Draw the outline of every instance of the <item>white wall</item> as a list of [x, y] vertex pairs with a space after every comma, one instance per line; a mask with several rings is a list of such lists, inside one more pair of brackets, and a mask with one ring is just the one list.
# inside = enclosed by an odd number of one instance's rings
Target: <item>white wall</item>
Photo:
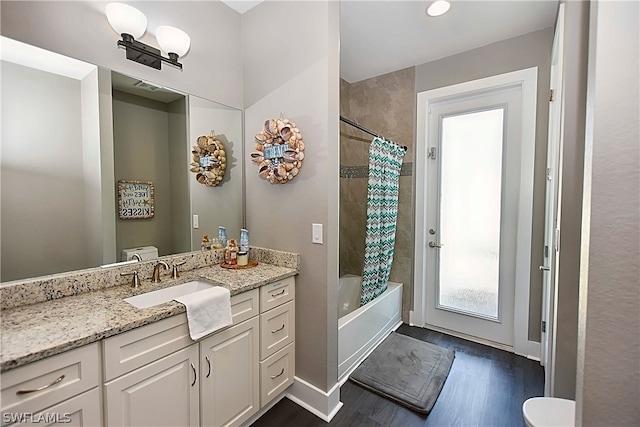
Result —
[[[83, 136], [81, 126], [81, 81], [2, 61], [2, 174], [2, 281], [86, 268], [88, 251], [85, 224], [85, 199], [83, 155]], [[66, 236], [64, 248], [59, 247], [60, 235]]]
[[639, 20], [640, 12], [639, 2], [599, 2], [591, 2], [589, 27], [590, 33], [587, 102], [587, 130], [585, 164], [585, 187], [579, 323], [577, 386], [577, 425], [592, 426], [604, 425], [627, 426], [640, 425], [640, 152], [639, 60], [640, 44]]
[[[192, 239], [192, 250], [200, 250], [202, 234], [207, 234], [210, 238], [218, 236], [218, 226], [226, 226], [228, 238], [239, 242], [240, 230], [244, 225], [242, 211], [243, 204], [242, 167], [243, 159], [242, 142], [242, 111], [233, 110], [201, 98], [189, 96], [189, 109], [190, 125], [188, 144], [184, 151], [186, 166], [192, 161], [190, 151], [196, 143], [197, 138], [202, 135], [208, 135], [213, 131], [224, 145], [227, 159], [227, 167], [222, 184], [215, 187], [208, 187], [195, 181], [195, 174], [187, 170], [191, 200], [191, 214], [199, 216], [199, 229], [191, 229]], [[254, 243], [250, 238], [250, 245]]]
[[151, 181], [154, 185], [155, 197], [154, 218], [127, 220], [116, 217], [117, 254], [119, 257], [122, 249], [144, 246], [156, 246], [160, 256], [176, 253], [171, 246], [171, 208], [169, 140], [169, 117], [167, 104], [119, 91], [113, 90], [114, 165], [115, 181], [124, 180]]
[[[327, 392], [337, 381], [337, 315], [339, 164], [339, 11], [337, 2], [297, 2], [264, 2], [242, 16], [243, 40], [242, 44], [245, 90], [245, 151], [254, 151], [254, 135], [260, 132], [266, 119], [279, 117], [282, 112], [299, 127], [305, 142], [305, 159], [299, 174], [286, 185], [272, 185], [258, 176], [257, 167], [245, 155], [247, 225], [254, 245], [301, 253], [301, 265], [296, 287], [296, 376]], [[311, 244], [311, 223], [324, 224], [324, 245]], [[264, 25], [284, 21], [284, 25]]]
[[158, 47], [153, 33], [158, 25], [171, 25], [186, 31], [191, 36], [191, 48], [187, 55], [179, 61], [184, 64], [182, 70], [164, 64], [162, 70], [157, 70], [126, 59], [124, 50], [117, 47], [118, 36], [110, 26], [104, 13], [104, 8], [108, 1], [4, 1], [0, 3], [0, 31], [4, 36], [40, 47], [164, 86], [213, 100], [238, 108], [242, 108], [242, 69], [240, 49], [240, 14], [218, 1], [147, 1], [129, 2], [147, 16], [148, 24], [147, 33], [139, 41]]

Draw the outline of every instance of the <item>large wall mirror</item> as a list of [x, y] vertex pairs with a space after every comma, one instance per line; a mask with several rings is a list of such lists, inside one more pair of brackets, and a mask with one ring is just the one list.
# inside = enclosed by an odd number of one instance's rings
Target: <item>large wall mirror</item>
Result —
[[[219, 226], [225, 226], [231, 238], [244, 226], [244, 209], [242, 157], [242, 111], [194, 95], [186, 94], [7, 39], [2, 38], [2, 89], [2, 141], [0, 161], [1, 283], [122, 262], [131, 248], [154, 247], [160, 256], [199, 250], [202, 234], [215, 235]], [[192, 150], [198, 137], [214, 133], [226, 150], [227, 167], [222, 183], [214, 188], [200, 184], [191, 172]], [[118, 213], [118, 180], [152, 182], [154, 187], [154, 214], [152, 218], [121, 219]]]

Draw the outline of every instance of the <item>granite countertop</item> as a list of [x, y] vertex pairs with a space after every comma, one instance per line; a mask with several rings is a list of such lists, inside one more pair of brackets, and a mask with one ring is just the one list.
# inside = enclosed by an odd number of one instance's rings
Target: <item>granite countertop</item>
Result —
[[2, 311], [0, 331], [2, 330], [0, 362], [0, 371], [2, 372], [112, 336], [166, 318], [185, 312], [185, 307], [180, 302], [172, 301], [144, 309], [138, 309], [123, 300], [129, 297], [198, 279], [202, 279], [230, 290], [232, 296], [297, 274], [295, 269], [260, 262], [255, 268], [233, 270], [225, 269], [219, 266], [206, 267], [182, 273], [178, 279], [170, 279], [164, 271], [160, 283], [154, 284], [147, 278], [141, 277], [142, 285], [136, 289], [126, 285], [113, 287], [5, 310]]

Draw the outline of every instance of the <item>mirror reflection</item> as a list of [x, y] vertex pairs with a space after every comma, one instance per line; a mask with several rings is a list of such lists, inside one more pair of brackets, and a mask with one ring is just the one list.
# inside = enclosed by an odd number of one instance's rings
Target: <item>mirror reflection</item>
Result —
[[[215, 102], [179, 92], [3, 38], [2, 43], [2, 142], [0, 162], [1, 250], [0, 283], [104, 265], [131, 259], [133, 253], [144, 252], [143, 259], [200, 249], [202, 234], [215, 235], [219, 226], [225, 226], [231, 234], [243, 227], [242, 112]], [[218, 187], [209, 187], [198, 182], [191, 168], [193, 147], [201, 135], [213, 135], [225, 145], [227, 164], [224, 179]], [[118, 180], [153, 182], [154, 189], [154, 214], [152, 218], [122, 219], [118, 216]]]

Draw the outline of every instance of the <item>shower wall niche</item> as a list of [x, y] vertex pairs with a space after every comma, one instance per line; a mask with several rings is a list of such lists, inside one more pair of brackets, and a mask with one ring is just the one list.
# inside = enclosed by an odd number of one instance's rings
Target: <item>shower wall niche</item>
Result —
[[[397, 143], [408, 147], [401, 174], [395, 251], [390, 280], [395, 282], [404, 283], [403, 302], [403, 320], [408, 321], [413, 284], [412, 263], [414, 240], [412, 225], [412, 196], [413, 184], [412, 171], [415, 141], [415, 66], [358, 82], [351, 83], [341, 80], [340, 114]], [[353, 127], [340, 122], [340, 276], [347, 274], [361, 275], [363, 266], [366, 220], [368, 151], [371, 136]]]

